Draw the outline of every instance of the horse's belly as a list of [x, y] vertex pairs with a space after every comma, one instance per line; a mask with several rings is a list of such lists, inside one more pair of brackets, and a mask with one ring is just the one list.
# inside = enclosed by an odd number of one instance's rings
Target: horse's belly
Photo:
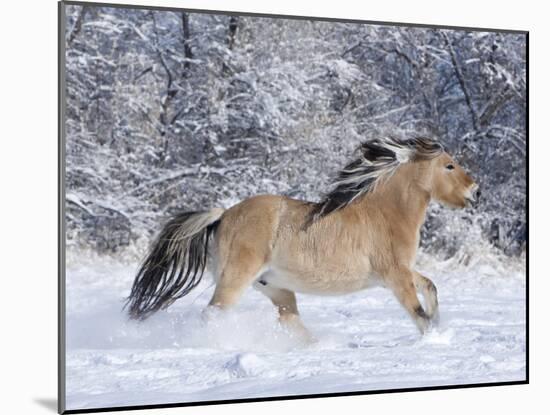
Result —
[[345, 294], [365, 289], [374, 286], [380, 285], [381, 282], [378, 276], [371, 272], [327, 272], [307, 270], [293, 270], [274, 268], [261, 279], [266, 283], [281, 288], [300, 293], [323, 295], [338, 295]]

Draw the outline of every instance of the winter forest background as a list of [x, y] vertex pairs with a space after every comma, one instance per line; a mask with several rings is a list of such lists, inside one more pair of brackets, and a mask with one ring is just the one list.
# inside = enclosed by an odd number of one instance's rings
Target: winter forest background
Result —
[[317, 200], [329, 189], [331, 177], [342, 167], [360, 141], [388, 132], [410, 134], [420, 131], [435, 135], [480, 184], [483, 197], [477, 210], [450, 211], [433, 204], [423, 231], [422, 248], [446, 258], [462, 254], [466, 261], [481, 240], [508, 256], [522, 255], [526, 242], [526, 35], [520, 34], [376, 25], [115, 8], [67, 6], [66, 35], [66, 196], [67, 242], [69, 249], [88, 249], [101, 253], [117, 253], [137, 245], [141, 252], [169, 214], [181, 210], [202, 210], [216, 206], [228, 207], [243, 199], [261, 193], [285, 194], [300, 199]]

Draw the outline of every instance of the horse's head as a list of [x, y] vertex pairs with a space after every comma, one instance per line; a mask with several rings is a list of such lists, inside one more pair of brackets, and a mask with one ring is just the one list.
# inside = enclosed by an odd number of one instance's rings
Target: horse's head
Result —
[[476, 202], [479, 196], [478, 187], [470, 176], [445, 151], [441, 143], [434, 139], [421, 136], [406, 139], [388, 136], [364, 142], [358, 149], [358, 156], [339, 172], [332, 191], [311, 211], [311, 221], [329, 214], [334, 211], [344, 208], [363, 195], [372, 193], [379, 187], [383, 193], [392, 190], [390, 183], [399, 183], [409, 189], [411, 180], [415, 180], [422, 190], [424, 196], [429, 195], [433, 199], [452, 207], [465, 207]]
[[432, 171], [431, 192], [432, 198], [448, 206], [459, 208], [463, 208], [474, 204], [478, 201], [480, 194], [479, 187], [460, 165], [447, 153], [445, 152], [436, 157], [431, 162]]

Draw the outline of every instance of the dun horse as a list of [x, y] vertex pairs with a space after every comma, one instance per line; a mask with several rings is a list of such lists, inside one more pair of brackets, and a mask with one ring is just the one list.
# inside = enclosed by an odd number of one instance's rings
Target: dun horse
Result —
[[[414, 269], [420, 231], [429, 202], [433, 199], [451, 207], [464, 208], [478, 198], [478, 187], [436, 140], [424, 138], [401, 139], [384, 138], [365, 142], [359, 147], [357, 157], [339, 172], [332, 191], [319, 203], [306, 202], [282, 196], [264, 195], [249, 198], [228, 209], [215, 208], [207, 211], [181, 213], [168, 222], [152, 246], [135, 279], [128, 301], [130, 317], [144, 319], [157, 310], [165, 308], [189, 292], [199, 283], [207, 264], [215, 277], [216, 287], [208, 309], [226, 309], [237, 303], [247, 287], [252, 285], [268, 297], [278, 309], [280, 322], [305, 334], [306, 330], [300, 321], [295, 294], [340, 295], [380, 285], [389, 288], [410, 315], [422, 334], [438, 320], [438, 302], [436, 288], [432, 281]], [[425, 309], [419, 301], [417, 291], [425, 298]]]

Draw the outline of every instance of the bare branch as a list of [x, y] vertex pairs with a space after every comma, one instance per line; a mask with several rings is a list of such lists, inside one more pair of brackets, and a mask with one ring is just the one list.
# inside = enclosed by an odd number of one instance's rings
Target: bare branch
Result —
[[467, 87], [464, 75], [456, 53], [452, 44], [446, 32], [445, 31], [441, 31], [451, 58], [454, 70], [465, 99], [467, 105], [469, 109], [473, 125], [475, 130], [479, 132], [480, 130], [479, 118], [476, 110], [474, 106], [472, 98]]
[[67, 47], [70, 47], [75, 39], [81, 31], [84, 18], [86, 13], [87, 13], [88, 9], [86, 6], [82, 6], [81, 9], [71, 30], [67, 37]]

